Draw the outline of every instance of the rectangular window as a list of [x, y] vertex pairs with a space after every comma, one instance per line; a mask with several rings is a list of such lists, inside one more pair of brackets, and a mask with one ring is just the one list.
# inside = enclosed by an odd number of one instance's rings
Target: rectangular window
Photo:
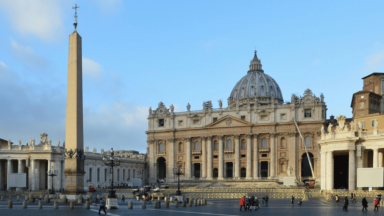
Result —
[[311, 116], [311, 109], [305, 109], [304, 112], [304, 117], [306, 118], [310, 118]]
[[194, 159], [199, 159], [199, 156], [195, 156]]
[[164, 119], [159, 119], [158, 122], [158, 127], [163, 127], [164, 125]]
[[267, 157], [267, 154], [262, 154], [262, 157]]
[[241, 120], [244, 120], [244, 122], [246, 117], [245, 116], [241, 116]]
[[364, 102], [360, 102], [360, 106], [358, 107], [363, 108], [364, 108]]
[[97, 182], [100, 182], [100, 168], [98, 168], [97, 171]]
[[107, 169], [105, 169], [104, 176], [104, 181], [107, 182]]
[[125, 181], [125, 168], [123, 171], [123, 181]]
[[128, 171], [128, 180], [130, 180], [130, 168]]
[[268, 120], [268, 116], [266, 115], [260, 115], [260, 119], [264, 121], [264, 120]]
[[246, 149], [246, 144], [247, 143], [243, 142], [241, 144], [241, 149]]
[[365, 121], [360, 121], [361, 123], [362, 128], [365, 128]]
[[199, 124], [199, 120], [198, 119], [194, 119], [193, 122], [193, 124]]
[[120, 174], [119, 170], [120, 171], [118, 168], [117, 173], [117, 181], [120, 181], [120, 175], [118, 174]]
[[243, 158], [247, 157], [246, 156], [245, 154], [240, 156]]
[[214, 158], [218, 158], [218, 155], [214, 155]]
[[89, 182], [92, 182], [92, 168], [89, 168]]
[[135, 169], [133, 169], [133, 178], [135, 178]]
[[215, 117], [214, 119], [213, 117], [213, 122], [217, 121], [217, 117]]
[[214, 150], [217, 151], [218, 149], [218, 144], [216, 143], [214, 143]]
[[282, 120], [286, 120], [286, 114], [284, 113], [285, 114], [280, 114], [280, 119]]
[[183, 124], [183, 120], [179, 120], [178, 123], [179, 126], [182, 126]]

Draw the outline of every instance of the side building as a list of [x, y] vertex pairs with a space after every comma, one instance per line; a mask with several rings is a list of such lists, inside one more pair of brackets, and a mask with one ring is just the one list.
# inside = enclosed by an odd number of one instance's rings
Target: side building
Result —
[[[320, 137], [320, 129], [326, 119], [326, 106], [322, 93], [319, 98], [308, 88], [302, 96], [292, 95], [290, 102], [284, 102], [280, 87], [274, 79], [265, 73], [255, 51], [254, 57], [251, 61], [247, 74], [236, 83], [228, 99], [228, 105], [225, 109], [221, 100], [219, 102], [219, 108], [213, 108], [211, 101], [201, 103], [203, 109], [192, 111], [189, 103], [186, 112], [175, 112], [172, 104], [168, 109], [161, 101], [155, 110], [149, 109], [147, 137], [148, 151], [149, 183], [155, 182], [159, 179], [165, 179], [172, 182], [176, 179], [172, 169], [179, 167], [185, 169], [185, 173], [180, 178], [185, 180], [192, 179], [217, 180], [228, 179], [244, 179], [254, 180], [262, 178], [278, 179], [287, 176], [294, 176], [300, 179], [312, 177], [307, 157], [305, 153], [304, 145], [308, 147], [310, 159], [314, 165], [315, 176], [320, 176], [320, 165], [319, 150], [316, 144]], [[305, 139], [305, 144], [301, 140], [292, 118], [295, 118]]]
[[[42, 190], [51, 189], [52, 182], [52, 178], [47, 175], [47, 171], [54, 170], [58, 170], [58, 175], [53, 178], [53, 190], [60, 190], [65, 189], [65, 176], [64, 172], [65, 164], [64, 156], [65, 148], [65, 142], [61, 145], [59, 140], [55, 146], [45, 132], [41, 135], [41, 141], [37, 144], [33, 138], [26, 145], [22, 145], [20, 139], [18, 145], [14, 145], [10, 140], [6, 141], [0, 139], [0, 191], [9, 190]], [[114, 185], [118, 185], [122, 183], [132, 183], [132, 178], [141, 178], [145, 183], [146, 179], [146, 154], [140, 154], [136, 151], [131, 151], [117, 150], [114, 155], [121, 158], [120, 166], [114, 167]], [[111, 150], [105, 151], [102, 148], [99, 154], [95, 147], [90, 153], [87, 146], [84, 152], [86, 158], [84, 163], [85, 171], [84, 186], [93, 186], [97, 188], [104, 188], [110, 186], [111, 172], [111, 168], [107, 166], [103, 163], [103, 157], [111, 154]], [[8, 175], [11, 173], [26, 173], [27, 179], [26, 178], [27, 188], [13, 188], [8, 182]]]
[[321, 140], [318, 142], [321, 149], [321, 189], [326, 190], [331, 190], [341, 188], [345, 188], [351, 190], [361, 190], [366, 188], [357, 187], [357, 168], [368, 168], [383, 167], [384, 139], [384, 105], [383, 101], [384, 97], [384, 73], [373, 73], [363, 78], [363, 90], [353, 94], [351, 105], [353, 116], [352, 120], [348, 121], [345, 116], [341, 115], [337, 117], [337, 123], [331, 123], [321, 129]]

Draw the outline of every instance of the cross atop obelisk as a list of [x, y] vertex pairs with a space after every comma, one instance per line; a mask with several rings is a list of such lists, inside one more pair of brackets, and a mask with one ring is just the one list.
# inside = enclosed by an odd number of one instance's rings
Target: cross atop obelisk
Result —
[[73, 24], [75, 28], [75, 32], [76, 31], [77, 25], [77, 8], [79, 8], [79, 5], [78, 7], [76, 3], [74, 8], [73, 6], [72, 9], [75, 9], [75, 16], [74, 14], [75, 19]]

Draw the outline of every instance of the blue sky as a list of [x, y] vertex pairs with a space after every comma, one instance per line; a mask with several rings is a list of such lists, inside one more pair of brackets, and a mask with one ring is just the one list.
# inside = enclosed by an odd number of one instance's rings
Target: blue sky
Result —
[[90, 1], [58, 1], [42, 0], [26, 1], [16, 0], [10, 1], [0, 0], [0, 79], [0, 138], [11, 139], [14, 143], [20, 138], [24, 144], [31, 138], [40, 139], [39, 134], [45, 131], [53, 141], [64, 140], [68, 49], [68, 37], [73, 31], [74, 4], [78, 3], [78, 31], [83, 40], [84, 112], [85, 145], [98, 148], [133, 149], [145, 152], [148, 107], [156, 108], [159, 101], [163, 101], [168, 106], [173, 103], [178, 111], [186, 110], [187, 103], [191, 103], [191, 109], [200, 109], [203, 101], [212, 100], [215, 108], [219, 99], [226, 101], [233, 87], [246, 73], [256, 47], [265, 73], [273, 77], [281, 88], [285, 101], [289, 101], [292, 93], [300, 95], [309, 87], [318, 97], [323, 92], [328, 108], [328, 119], [331, 114], [352, 117], [350, 105], [352, 94], [362, 89], [362, 77], [374, 72], [384, 72], [384, 1], [139, 1], [100, 0]]

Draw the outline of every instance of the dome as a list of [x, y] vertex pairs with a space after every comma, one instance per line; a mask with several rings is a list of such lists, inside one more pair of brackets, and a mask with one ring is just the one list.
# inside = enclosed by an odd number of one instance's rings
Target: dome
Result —
[[260, 61], [257, 57], [257, 52], [255, 51], [254, 57], [250, 64], [248, 73], [243, 77], [237, 83], [233, 89], [229, 98], [228, 97], [228, 102], [230, 107], [236, 106], [238, 100], [239, 102], [239, 106], [246, 104], [254, 104], [256, 100], [258, 104], [270, 104], [273, 100], [273, 103], [278, 104], [283, 104], [283, 97], [279, 86], [276, 81], [262, 70], [262, 66]]

